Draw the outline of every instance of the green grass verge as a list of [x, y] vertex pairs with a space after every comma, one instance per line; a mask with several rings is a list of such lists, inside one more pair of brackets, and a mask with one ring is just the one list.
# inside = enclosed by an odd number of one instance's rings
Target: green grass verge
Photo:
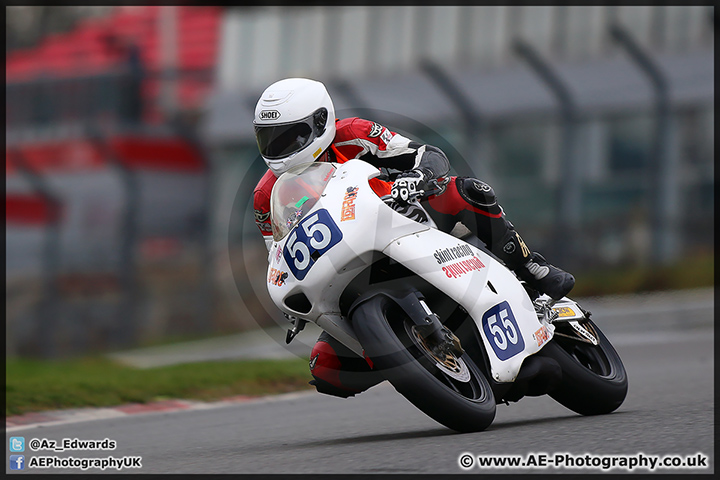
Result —
[[611, 295], [670, 290], [677, 290], [710, 287], [714, 286], [714, 253], [706, 253], [684, 259], [677, 263], [666, 266], [637, 266], [615, 267], [611, 269], [588, 271], [576, 274], [576, 284], [569, 296], [574, 297]]
[[86, 358], [72, 360], [50, 361], [19, 359], [8, 359], [6, 366], [6, 415], [14, 415], [37, 411], [95, 406], [103, 407], [135, 402], [142, 403], [171, 398], [182, 398], [208, 401], [234, 395], [258, 395], [282, 393], [310, 388], [308, 381], [312, 379], [308, 369], [307, 361], [303, 359], [205, 362], [146, 369], [138, 369], [122, 365], [104, 358]]

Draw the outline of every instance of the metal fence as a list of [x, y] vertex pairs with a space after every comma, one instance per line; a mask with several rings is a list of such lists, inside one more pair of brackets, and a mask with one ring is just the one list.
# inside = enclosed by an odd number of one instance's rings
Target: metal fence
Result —
[[[212, 308], [207, 287], [213, 264], [208, 258], [208, 248], [205, 236], [207, 216], [206, 193], [209, 184], [207, 175], [163, 175], [137, 172], [138, 192], [123, 190], [117, 174], [99, 173], [47, 179], [62, 203], [65, 218], [57, 224], [29, 227], [6, 225], [7, 339], [9, 353], [55, 355], [126, 347], [168, 336], [205, 333], [213, 329]], [[96, 189], [104, 184], [114, 186], [99, 193]], [[136, 206], [128, 216], [128, 200]]]
[[[115, 99], [104, 109], [92, 104], [93, 95], [102, 96], [103, 76], [53, 82], [49, 79], [27, 85], [10, 85], [5, 94], [20, 106], [40, 88], [49, 94], [38, 102], [42, 115], [12, 118], [12, 138], [6, 150], [8, 166], [6, 194], [57, 204], [59, 215], [41, 221], [23, 223], [22, 212], [10, 216], [20, 221], [6, 223], [7, 354], [61, 356], [127, 347], [172, 336], [206, 333], [213, 329], [212, 268], [209, 233], [213, 175], [212, 166], [201, 144], [186, 132], [167, 126], [154, 128], [123, 116], [122, 104], [132, 98], [119, 82], [103, 85]], [[98, 90], [88, 89], [89, 101], [74, 117], [61, 107], [74, 104], [58, 100], [69, 90], [76, 90], [85, 84], [98, 86]], [[116, 117], [114, 123], [96, 123], [103, 113]], [[69, 129], [67, 121], [77, 122]]]

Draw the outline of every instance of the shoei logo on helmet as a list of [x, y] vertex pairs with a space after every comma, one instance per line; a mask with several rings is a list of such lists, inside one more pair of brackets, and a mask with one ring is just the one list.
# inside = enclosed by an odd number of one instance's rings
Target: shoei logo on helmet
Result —
[[261, 111], [259, 116], [261, 120], [274, 120], [278, 119], [281, 115], [279, 111], [275, 110], [264, 110], [262, 111]]

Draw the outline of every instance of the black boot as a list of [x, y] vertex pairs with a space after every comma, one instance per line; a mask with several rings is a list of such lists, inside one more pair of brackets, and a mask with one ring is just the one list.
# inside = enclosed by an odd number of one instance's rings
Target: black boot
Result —
[[558, 300], [565, 296], [571, 291], [574, 286], [575, 282], [574, 276], [548, 263], [542, 255], [536, 252], [533, 252], [530, 260], [524, 265], [514, 269], [515, 273], [531, 287], [541, 293], [545, 293], [553, 299]]
[[544, 293], [557, 301], [568, 294], [574, 286], [575, 280], [572, 275], [548, 263], [543, 256], [536, 252], [531, 252], [510, 222], [506, 222], [508, 228], [501, 240], [493, 245], [492, 251], [505, 262], [506, 266], [515, 272], [518, 277], [540, 293]]

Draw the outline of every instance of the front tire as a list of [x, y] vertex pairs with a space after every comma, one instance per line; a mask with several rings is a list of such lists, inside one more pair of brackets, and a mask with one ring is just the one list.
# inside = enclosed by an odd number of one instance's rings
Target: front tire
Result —
[[542, 354], [551, 357], [560, 364], [562, 371], [562, 379], [559, 385], [550, 393], [551, 397], [570, 410], [583, 415], [607, 414], [617, 409], [623, 402], [626, 396], [628, 387], [627, 375], [621, 359], [609, 341], [593, 322], [589, 320], [582, 326], [589, 327], [598, 340], [598, 346], [565, 337], [556, 334], [551, 342], [542, 349]]
[[472, 432], [484, 430], [491, 424], [495, 416], [496, 404], [490, 385], [481, 371], [467, 354], [445, 358], [442, 362], [428, 350], [426, 344], [413, 328], [415, 324], [399, 306], [388, 297], [378, 295], [362, 303], [354, 310], [351, 320], [356, 334], [374, 368], [381, 371], [396, 390], [427, 415], [448, 428], [461, 432]]

